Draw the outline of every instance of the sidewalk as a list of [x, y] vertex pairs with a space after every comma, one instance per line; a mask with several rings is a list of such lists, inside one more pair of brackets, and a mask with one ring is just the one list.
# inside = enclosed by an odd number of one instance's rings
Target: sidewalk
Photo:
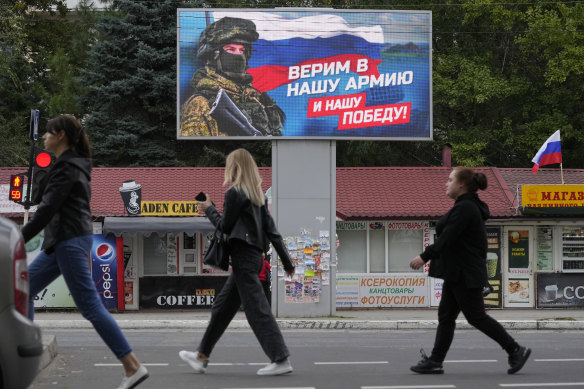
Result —
[[[433, 329], [437, 327], [437, 309], [391, 309], [389, 310], [338, 310], [334, 316], [316, 317], [278, 317], [277, 321], [282, 329], [356, 329], [360, 330]], [[501, 323], [506, 329], [523, 330], [584, 330], [584, 309], [505, 309], [503, 310], [489, 310], [489, 314]], [[191, 310], [187, 311], [167, 310], [140, 310], [112, 314], [122, 329], [205, 329], [210, 315], [210, 310]], [[56, 312], [52, 311], [40, 312], [36, 311], [34, 320], [43, 330], [60, 329], [91, 328], [91, 324], [78, 313], [73, 311]], [[232, 329], [249, 328], [244, 313], [240, 310], [230, 325]], [[460, 315], [456, 328], [472, 328], [464, 319], [464, 315]]]

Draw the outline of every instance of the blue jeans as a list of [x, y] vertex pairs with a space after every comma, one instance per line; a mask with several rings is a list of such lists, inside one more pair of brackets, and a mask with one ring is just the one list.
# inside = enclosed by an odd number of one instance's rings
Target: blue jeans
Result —
[[97, 332], [118, 359], [133, 351], [121, 331], [117, 323], [104, 306], [99, 296], [89, 270], [90, 251], [94, 240], [91, 234], [60, 241], [54, 247], [54, 251], [49, 254], [43, 251], [36, 257], [29, 267], [30, 298], [29, 317], [32, 321], [34, 317], [34, 297], [44, 289], [60, 275], [62, 274], [75, 303], [82, 316], [91, 322]]

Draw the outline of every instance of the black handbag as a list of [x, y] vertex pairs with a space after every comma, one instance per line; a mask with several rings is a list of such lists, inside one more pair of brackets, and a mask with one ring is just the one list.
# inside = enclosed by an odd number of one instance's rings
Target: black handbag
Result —
[[204, 264], [216, 268], [227, 271], [229, 267], [229, 246], [226, 234], [224, 234], [220, 228], [221, 227], [217, 227], [212, 235], [210, 240], [210, 244], [204, 256], [203, 261]]

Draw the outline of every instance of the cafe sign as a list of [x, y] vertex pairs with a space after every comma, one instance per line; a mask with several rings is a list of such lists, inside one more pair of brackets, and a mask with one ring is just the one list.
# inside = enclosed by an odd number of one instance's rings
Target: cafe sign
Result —
[[522, 185], [522, 206], [527, 207], [584, 207], [584, 185]]
[[141, 201], [141, 216], [198, 216], [199, 214], [198, 203], [195, 201]]

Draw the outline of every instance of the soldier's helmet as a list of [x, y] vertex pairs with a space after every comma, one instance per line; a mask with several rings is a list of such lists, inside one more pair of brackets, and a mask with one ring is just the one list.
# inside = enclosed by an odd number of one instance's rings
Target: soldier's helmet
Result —
[[230, 43], [244, 44], [247, 59], [251, 58], [251, 53], [252, 43], [258, 40], [259, 34], [257, 33], [255, 23], [250, 20], [238, 18], [224, 17], [208, 26], [201, 34], [199, 39], [197, 53], [197, 58], [204, 61], [214, 58], [214, 52], [224, 45]]

